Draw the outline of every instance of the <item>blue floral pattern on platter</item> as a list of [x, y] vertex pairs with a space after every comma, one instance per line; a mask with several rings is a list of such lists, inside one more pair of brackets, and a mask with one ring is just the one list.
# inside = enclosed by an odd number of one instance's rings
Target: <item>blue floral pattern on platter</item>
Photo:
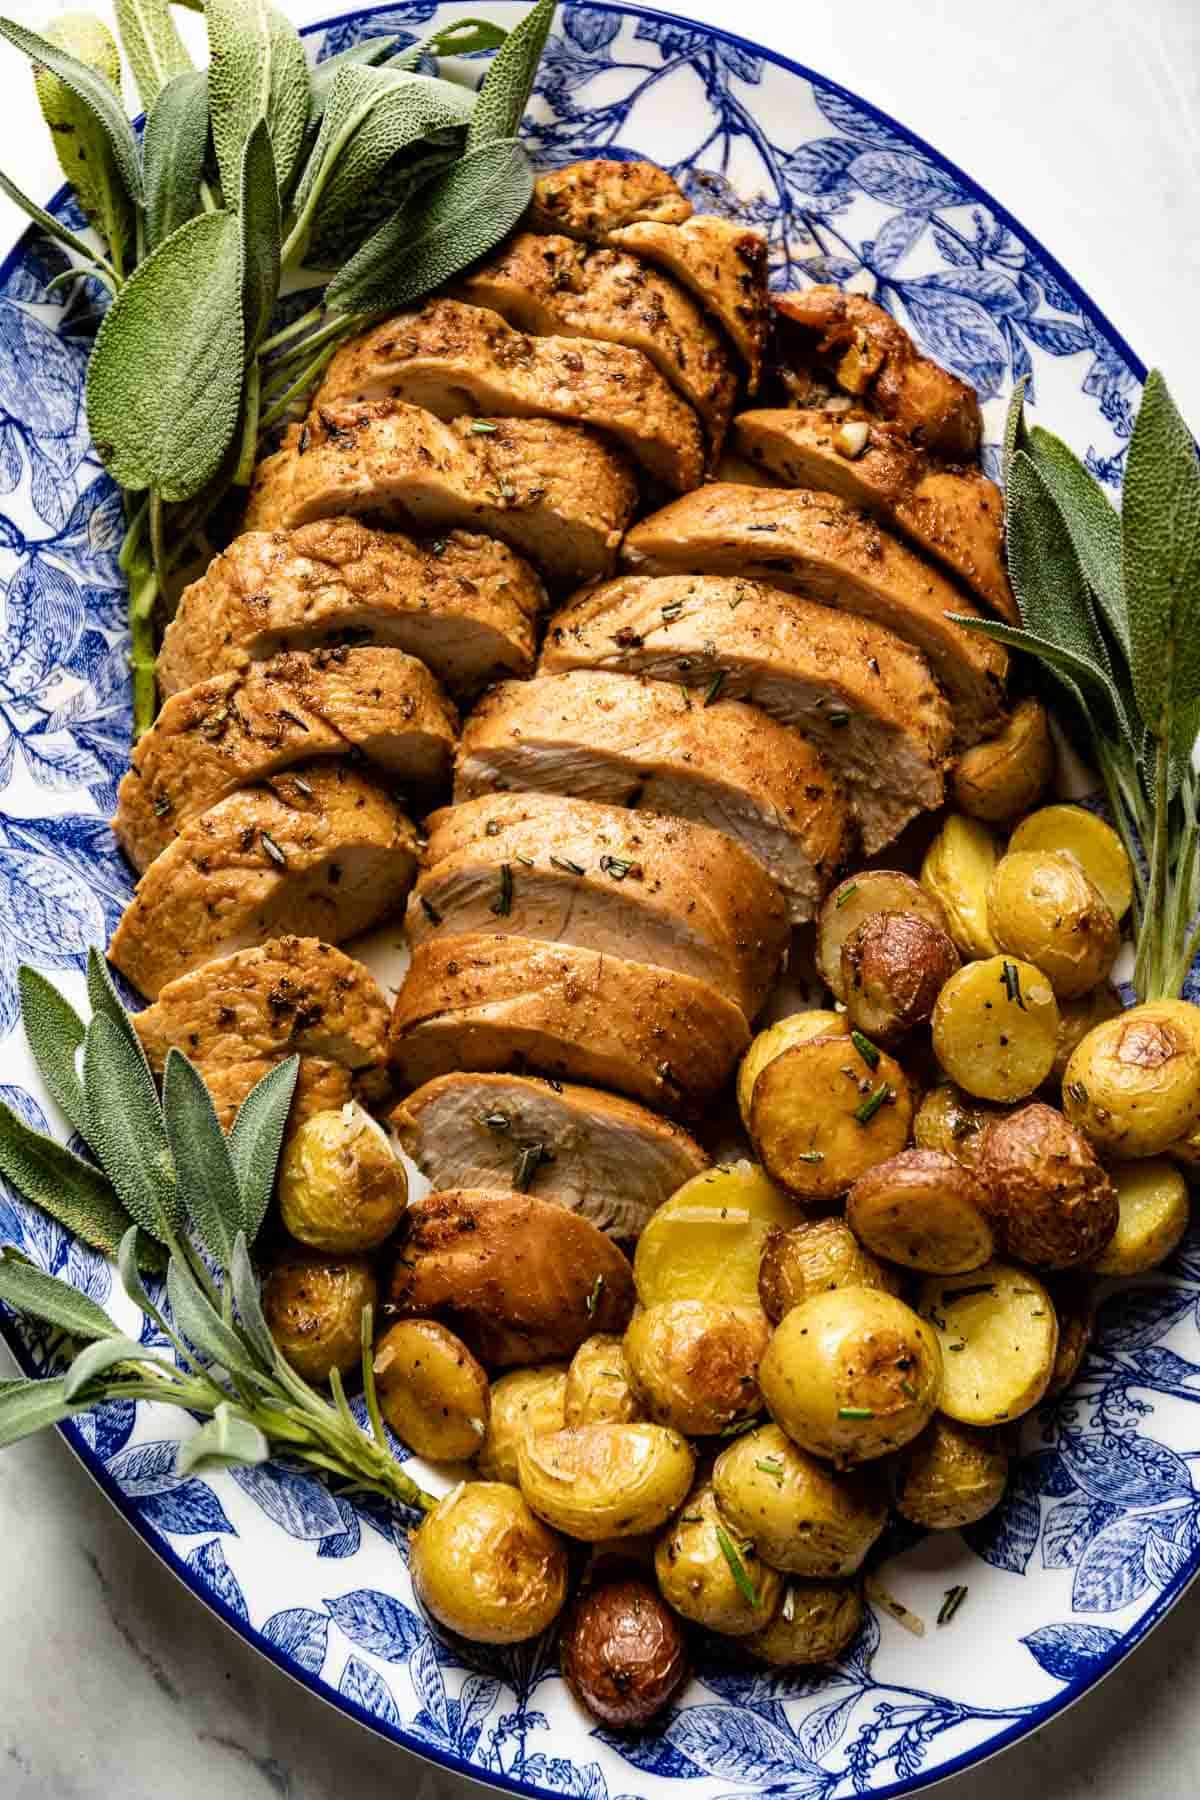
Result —
[[[586, 1721], [559, 1680], [553, 1640], [493, 1650], [434, 1635], [414, 1604], [404, 1567], [412, 1518], [385, 1506], [353, 1505], [285, 1464], [202, 1478], [175, 1472], [180, 1417], [145, 1404], [109, 1405], [64, 1432], [128, 1519], [206, 1603], [290, 1673], [386, 1736], [501, 1787], [549, 1797], [827, 1800], [916, 1790], [1031, 1730], [1110, 1668], [1151, 1626], [1200, 1566], [1200, 1498], [1190, 1465], [1200, 1459], [1191, 1409], [1200, 1399], [1200, 1238], [1193, 1233], [1165, 1270], [1106, 1299], [1095, 1344], [1071, 1393], [1026, 1420], [1010, 1492], [1000, 1511], [961, 1539], [894, 1532], [885, 1581], [931, 1628], [921, 1641], [874, 1615], [835, 1667], [792, 1675], [735, 1664], [720, 1644], [703, 1650], [692, 1686], [652, 1732], [615, 1734]], [[1116, 488], [1143, 376], [1142, 366], [1072, 282], [1004, 212], [919, 140], [839, 89], [731, 36], [638, 8], [570, 4], [561, 14], [540, 74], [531, 145], [544, 164], [588, 154], [648, 155], [672, 168], [699, 209], [748, 215], [767, 231], [775, 286], [829, 279], [879, 298], [934, 355], [974, 382], [984, 403], [990, 465], [1013, 381], [1029, 376], [1032, 401]], [[49, 971], [78, 999], [87, 945], [106, 940], [132, 885], [106, 825], [127, 759], [129, 707], [118, 501], [87, 440], [82, 377], [98, 296], [83, 287], [68, 304], [44, 300], [44, 284], [65, 265], [58, 250], [30, 234], [0, 269], [0, 790], [0, 1034], [11, 1083], [0, 1095], [42, 1129], [47, 1121], [17, 1022], [15, 971], [22, 960]], [[0, 1183], [0, 1235], [135, 1324], [108, 1265]], [[383, 31], [409, 42], [462, 7], [408, 0], [314, 29], [309, 44], [321, 56]], [[48, 1338], [3, 1319], [6, 1335], [26, 1369], [46, 1366]], [[945, 1588], [964, 1580], [971, 1591], [950, 1632], [932, 1627]]]

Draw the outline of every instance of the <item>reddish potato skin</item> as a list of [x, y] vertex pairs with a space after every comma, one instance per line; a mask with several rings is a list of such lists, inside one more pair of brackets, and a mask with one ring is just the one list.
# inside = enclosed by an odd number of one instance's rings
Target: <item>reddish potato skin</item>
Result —
[[1119, 1211], [1116, 1188], [1096, 1157], [1088, 1141], [1056, 1108], [1034, 1101], [993, 1122], [985, 1132], [977, 1171], [987, 1195], [988, 1212], [1002, 1252], [1036, 1269], [1064, 1269], [1090, 1263], [1102, 1252], [1115, 1233]]
[[941, 988], [960, 966], [959, 954], [947, 933], [916, 912], [881, 912], [866, 919], [842, 946], [841, 960], [847, 1010], [856, 1027], [889, 1043], [930, 1018]]
[[688, 1677], [687, 1641], [679, 1621], [653, 1586], [631, 1574], [596, 1585], [577, 1599], [563, 1627], [560, 1643], [561, 1671], [575, 1697], [592, 1716], [615, 1728], [643, 1727], [666, 1706]]

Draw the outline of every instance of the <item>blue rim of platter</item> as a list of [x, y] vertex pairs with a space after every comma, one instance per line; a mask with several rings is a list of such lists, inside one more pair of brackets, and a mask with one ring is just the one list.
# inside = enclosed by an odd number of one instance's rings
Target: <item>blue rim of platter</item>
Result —
[[[483, 1785], [541, 1800], [556, 1800], [560, 1790], [489, 1768], [428, 1741], [402, 1725], [394, 1725], [308, 1670], [254, 1627], [143, 1516], [110, 1473], [77, 1424], [67, 1420], [56, 1428], [102, 1492], [149, 1548], [185, 1586], [243, 1640], [312, 1693], [373, 1732], [436, 1765]], [[644, 6], [623, 4], [618, 0], [590, 0], [586, 11], [680, 28], [711, 45], [724, 45], [810, 83], [814, 90], [843, 101], [950, 178], [968, 201], [980, 204], [1038, 258], [1040, 264], [1139, 381], [1145, 380], [1146, 368], [1123, 337], [1052, 254], [979, 184], [914, 132], [850, 90], [802, 64], [729, 31]], [[935, 1766], [869, 1790], [876, 1800], [923, 1790], [982, 1763], [1048, 1723], [1109, 1674], [1137, 1647], [1200, 1572], [1200, 1548], [1195, 1548], [1175, 1574], [1161, 1585], [1157, 1596], [1111, 1646], [1089, 1658], [1086, 1672], [1067, 1680], [1056, 1695], [1023, 1708], [1021, 1717], [988, 1739]], [[13, 1318], [0, 1308], [0, 1330], [25, 1374], [42, 1373], [42, 1364], [16, 1330]], [[305, 37], [346, 24], [401, 10], [384, 6], [349, 9], [302, 28]], [[30, 227], [0, 264], [0, 288], [5, 284], [39, 234]], [[49, 204], [56, 213], [71, 201], [65, 186]]]

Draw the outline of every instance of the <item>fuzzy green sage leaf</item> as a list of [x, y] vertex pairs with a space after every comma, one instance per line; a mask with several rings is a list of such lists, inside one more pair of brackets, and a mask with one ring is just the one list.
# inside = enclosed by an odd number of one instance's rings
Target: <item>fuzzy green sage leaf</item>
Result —
[[176, 1457], [176, 1473], [185, 1476], [200, 1468], [211, 1469], [262, 1464], [270, 1456], [270, 1446], [262, 1431], [243, 1413], [236, 1411], [229, 1402], [219, 1402], [215, 1408], [213, 1417], [182, 1443]]
[[213, 138], [226, 204], [232, 204], [239, 191], [244, 146], [259, 119], [265, 117], [269, 127], [281, 194], [288, 193], [302, 152], [311, 104], [308, 68], [301, 39], [288, 19], [264, 0], [208, 0], [205, 8], [210, 52], [209, 91]]
[[485, 20], [474, 18], [462, 18], [429, 34], [388, 59], [388, 67], [415, 70], [424, 57], [464, 56], [501, 48], [509, 34], [505, 29]]
[[319, 61], [310, 72], [311, 103], [308, 129], [310, 138], [315, 137], [338, 75], [342, 69], [351, 66], [378, 66], [386, 60], [394, 49], [396, 41], [394, 36], [366, 39], [331, 57]]
[[123, 46], [144, 108], [149, 110], [165, 87], [182, 73], [192, 68], [191, 59], [175, 26], [167, 0], [115, 0], [115, 15]]
[[468, 151], [486, 143], [508, 140], [516, 134], [523, 119], [556, 8], [556, 0], [539, 0], [512, 31], [487, 70], [468, 132], [467, 145]]
[[180, 1200], [209, 1252], [226, 1272], [230, 1267], [235, 1239], [243, 1223], [238, 1183], [229, 1149], [207, 1088], [195, 1066], [176, 1048], [169, 1049], [164, 1072], [162, 1111], [175, 1169]]
[[22, 1021], [30, 1048], [48, 1090], [75, 1130], [82, 1134], [86, 1124], [82, 1085], [76, 1068], [76, 1056], [84, 1040], [85, 1028], [82, 1020], [58, 989], [40, 972], [23, 964], [18, 977]]
[[114, 1256], [130, 1221], [104, 1173], [51, 1137], [35, 1131], [7, 1105], [0, 1104], [0, 1172], [28, 1199], [89, 1245], [109, 1256]]
[[171, 1256], [167, 1273], [167, 1295], [176, 1328], [204, 1359], [220, 1365], [231, 1374], [254, 1380], [262, 1373], [258, 1356], [235, 1330], [222, 1320], [178, 1256]]
[[153, 249], [200, 211], [202, 182], [209, 131], [207, 76], [203, 71], [189, 71], [179, 75], [162, 89], [149, 111], [143, 138], [144, 175], [146, 195], [146, 232], [149, 249]]
[[107, 1016], [97, 1013], [88, 1025], [84, 1046], [84, 1087], [88, 1140], [131, 1219], [151, 1236], [164, 1244], [183, 1229], [184, 1218], [163, 1118], [152, 1083], [126, 1038]]
[[41, 1271], [7, 1246], [0, 1249], [0, 1301], [80, 1339], [98, 1339], [119, 1336], [118, 1328], [93, 1300], [67, 1283]]
[[266, 333], [277, 298], [281, 267], [282, 224], [277, 175], [271, 140], [265, 119], [260, 118], [246, 141], [240, 180], [239, 219], [241, 235], [241, 300], [246, 355], [251, 356]]
[[103, 133], [122, 181], [131, 200], [139, 203], [142, 198], [142, 179], [136, 139], [119, 97], [108, 79], [84, 61], [13, 20], [0, 18], [0, 34], [34, 62], [54, 75], [84, 103]]
[[92, 1402], [70, 1403], [63, 1398], [63, 1377], [45, 1379], [35, 1379], [4, 1386], [0, 1391], [0, 1448], [4, 1448], [90, 1408]]
[[1053, 499], [1074, 548], [1082, 572], [1097, 599], [1107, 623], [1127, 660], [1131, 649], [1121, 564], [1121, 527], [1119, 515], [1096, 480], [1065, 443], [1040, 425], [1028, 432], [1027, 452]]
[[162, 1367], [171, 1367], [162, 1353], [125, 1336], [120, 1334], [95, 1342], [83, 1349], [73, 1360], [64, 1379], [63, 1398], [73, 1402], [89, 1384], [122, 1363], [156, 1364]]
[[253, 1244], [263, 1223], [273, 1190], [277, 1165], [299, 1069], [299, 1056], [292, 1056], [272, 1069], [255, 1086], [241, 1104], [228, 1136], [228, 1148], [240, 1196], [241, 1226], [247, 1244]]
[[[119, 271], [132, 260], [137, 236], [133, 204], [112, 149], [107, 130], [90, 105], [49, 68], [35, 64], [34, 78], [38, 101], [51, 133], [62, 173], [73, 188], [83, 210], [104, 241]], [[120, 98], [120, 56], [111, 34], [100, 20], [86, 14], [67, 14], [48, 25], [47, 39], [91, 68]]]

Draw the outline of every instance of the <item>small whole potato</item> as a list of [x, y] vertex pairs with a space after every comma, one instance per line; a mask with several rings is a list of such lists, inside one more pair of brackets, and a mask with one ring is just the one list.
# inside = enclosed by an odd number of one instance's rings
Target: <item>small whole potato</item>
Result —
[[428, 1514], [411, 1538], [409, 1568], [416, 1597], [438, 1622], [470, 1641], [497, 1644], [520, 1642], [540, 1634], [559, 1615], [567, 1595], [568, 1564], [565, 1547], [530, 1510], [518, 1490], [505, 1483], [472, 1481], [460, 1483]]
[[644, 1417], [691, 1436], [715, 1435], [761, 1410], [761, 1402], [755, 1374], [770, 1334], [770, 1325], [760, 1307], [737, 1307], [702, 1301], [667, 1301], [639, 1310], [627, 1329], [624, 1344], [629, 1380]]
[[1094, 1026], [1118, 1016], [1123, 1010], [1122, 998], [1110, 982], [1102, 982], [1083, 996], [1059, 1001], [1059, 1024], [1051, 1076], [1061, 1084], [1071, 1056], [1077, 1046]]
[[759, 1273], [759, 1297], [766, 1314], [774, 1322], [813, 1293], [849, 1286], [874, 1288], [893, 1293], [900, 1292], [901, 1278], [863, 1247], [843, 1219], [832, 1217], [807, 1220], [787, 1231], [773, 1230], [766, 1241]]
[[632, 1421], [642, 1417], [638, 1400], [632, 1389], [622, 1338], [609, 1334], [598, 1334], [585, 1341], [576, 1352], [567, 1371], [563, 1416], [559, 1423], [572, 1427], [585, 1424]]
[[737, 1101], [743, 1124], [748, 1130], [753, 1088], [762, 1069], [781, 1051], [815, 1036], [848, 1035], [850, 1024], [847, 1014], [824, 1009], [813, 1009], [792, 1014], [758, 1032], [752, 1040], [739, 1065], [737, 1080]]
[[818, 1665], [834, 1661], [856, 1637], [864, 1619], [864, 1606], [860, 1586], [855, 1582], [838, 1583], [792, 1579], [787, 1585], [780, 1608], [769, 1625], [744, 1642], [748, 1653], [776, 1668]]
[[928, 1530], [953, 1530], [980, 1520], [1002, 1500], [1007, 1483], [1009, 1459], [996, 1433], [974, 1428], [938, 1414], [922, 1434], [902, 1453], [896, 1473], [895, 1506], [902, 1517]]
[[686, 1503], [661, 1537], [655, 1551], [655, 1571], [662, 1597], [684, 1618], [719, 1634], [742, 1637], [765, 1628], [779, 1607], [783, 1587], [782, 1576], [759, 1560], [753, 1541], [741, 1535], [721, 1511], [711, 1484], [704, 1484], [689, 1494]]
[[1053, 1065], [1058, 1029], [1058, 1008], [1050, 982], [1033, 964], [1015, 958], [1000, 956], [966, 964], [943, 986], [932, 1016], [932, 1044], [939, 1063], [956, 1084], [978, 1099], [1009, 1103], [1027, 1097], [1047, 1078]]
[[1130, 1009], [1090, 1030], [1073, 1051], [1063, 1077], [1063, 1104], [1067, 1117], [1098, 1147], [1126, 1160], [1159, 1155], [1187, 1136], [1200, 1120], [1200, 1010], [1180, 1002], [1150, 1002]]
[[429, 1320], [400, 1321], [389, 1328], [375, 1347], [374, 1372], [381, 1413], [395, 1434], [418, 1455], [434, 1461], [466, 1460], [477, 1453], [486, 1436], [490, 1399], [487, 1374], [463, 1343], [444, 1326]]
[[793, 1046], [769, 1063], [757, 1080], [752, 1098], [750, 1135], [768, 1173], [798, 1199], [809, 1204], [838, 1198], [869, 1168], [906, 1146], [912, 1115], [912, 1093], [903, 1070], [893, 1058], [856, 1033], [857, 1038], [819, 1038]]
[[1057, 998], [1070, 999], [1085, 993], [1108, 976], [1120, 945], [1117, 922], [1101, 894], [1072, 855], [1056, 851], [1010, 851], [998, 863], [988, 891], [988, 916], [992, 933], [1000, 947], [1035, 965], [1049, 979]]
[[587, 1542], [639, 1535], [661, 1526], [681, 1504], [692, 1482], [695, 1460], [691, 1447], [677, 1431], [652, 1423], [631, 1422], [588, 1425], [523, 1439], [518, 1446], [518, 1476], [520, 1488], [532, 1510], [566, 1535]]
[[1133, 894], [1133, 872], [1127, 852], [1113, 827], [1085, 807], [1058, 803], [1038, 809], [1023, 819], [1014, 831], [1008, 845], [1009, 852], [1038, 851], [1063, 851], [1073, 856], [1098, 890], [1115, 918], [1119, 921], [1131, 906]]
[[898, 1298], [870, 1288], [844, 1288], [813, 1296], [786, 1314], [775, 1330], [759, 1368], [759, 1385], [771, 1416], [801, 1448], [845, 1466], [879, 1457], [906, 1444], [925, 1427], [937, 1406], [942, 1384], [942, 1357], [937, 1338], [930, 1326]]
[[1062, 1269], [1094, 1262], [1113, 1238], [1118, 1218], [1117, 1194], [1086, 1138], [1057, 1109], [1035, 1101], [988, 1126], [978, 1167], [988, 1211], [1002, 1252], [1035, 1268]]
[[944, 931], [947, 922], [937, 899], [908, 875], [896, 870], [864, 870], [842, 881], [826, 896], [817, 919], [816, 961], [819, 974], [838, 1000], [847, 1001], [842, 961], [842, 947], [869, 917], [881, 912], [899, 912], [918, 915]]
[[564, 1364], [549, 1364], [510, 1371], [492, 1382], [486, 1436], [476, 1458], [477, 1469], [484, 1478], [517, 1484], [517, 1451], [522, 1438], [561, 1430], [565, 1421], [565, 1400], [568, 1371]]
[[916, 1149], [904, 1151], [861, 1176], [847, 1198], [847, 1222], [856, 1237], [875, 1254], [901, 1266], [928, 1273], [954, 1273], [976, 1268], [991, 1259], [994, 1250], [993, 1233], [987, 1217], [987, 1196], [978, 1177], [950, 1156], [938, 1151]]
[[915, 913], [883, 912], [870, 916], [842, 945], [842, 972], [847, 1012], [854, 1025], [869, 1036], [892, 1042], [929, 1018], [942, 986], [959, 966], [959, 956], [947, 932]]
[[1118, 1218], [1115, 1234], [1092, 1266], [1099, 1275], [1128, 1276], [1143, 1273], [1162, 1264], [1172, 1255], [1188, 1228], [1190, 1212], [1187, 1184], [1177, 1167], [1166, 1158], [1151, 1158], [1112, 1166], [1110, 1173], [1117, 1192]]
[[913, 1120], [913, 1138], [918, 1148], [942, 1152], [951, 1156], [966, 1168], [975, 1169], [981, 1153], [983, 1134], [993, 1118], [1002, 1116], [1000, 1109], [967, 1094], [952, 1082], [941, 1082], [925, 1094]]
[[826, 1465], [799, 1448], [777, 1425], [771, 1424], [742, 1435], [721, 1452], [713, 1468], [712, 1484], [721, 1510], [742, 1535], [752, 1540], [759, 1556], [773, 1568], [812, 1577], [837, 1578], [855, 1573], [884, 1528], [887, 1516], [886, 1497], [870, 1471], [852, 1471], [836, 1475]]
[[920, 884], [940, 905], [953, 943], [965, 958], [976, 959], [994, 956], [998, 950], [987, 920], [987, 891], [1001, 851], [991, 832], [976, 819], [950, 813], [923, 859]]
[[289, 1133], [280, 1163], [277, 1191], [282, 1222], [292, 1237], [311, 1247], [338, 1253], [375, 1249], [394, 1232], [408, 1205], [408, 1186], [404, 1164], [396, 1157], [383, 1130], [360, 1105], [352, 1101], [345, 1106], [312, 1114]]
[[1055, 753], [1046, 710], [1037, 699], [1027, 698], [1019, 702], [1000, 734], [970, 748], [958, 759], [951, 776], [955, 801], [965, 814], [990, 823], [1001, 824], [1016, 819], [1033, 807], [1054, 773]]
[[1047, 1275], [1045, 1284], [1052, 1300], [1059, 1329], [1054, 1364], [1044, 1397], [1048, 1400], [1065, 1391], [1075, 1379], [1084, 1360], [1094, 1332], [1096, 1313], [1096, 1283], [1083, 1271]]
[[283, 1357], [297, 1373], [314, 1385], [326, 1382], [333, 1368], [344, 1374], [362, 1363], [362, 1316], [365, 1305], [377, 1303], [378, 1283], [367, 1257], [332, 1257], [306, 1249], [285, 1254], [270, 1270], [263, 1285], [263, 1309], [270, 1331]]
[[650, 1582], [628, 1575], [598, 1582], [579, 1597], [564, 1622], [559, 1641], [561, 1672], [574, 1696], [592, 1716], [617, 1729], [645, 1726], [666, 1706], [688, 1678], [687, 1640], [677, 1618]]

